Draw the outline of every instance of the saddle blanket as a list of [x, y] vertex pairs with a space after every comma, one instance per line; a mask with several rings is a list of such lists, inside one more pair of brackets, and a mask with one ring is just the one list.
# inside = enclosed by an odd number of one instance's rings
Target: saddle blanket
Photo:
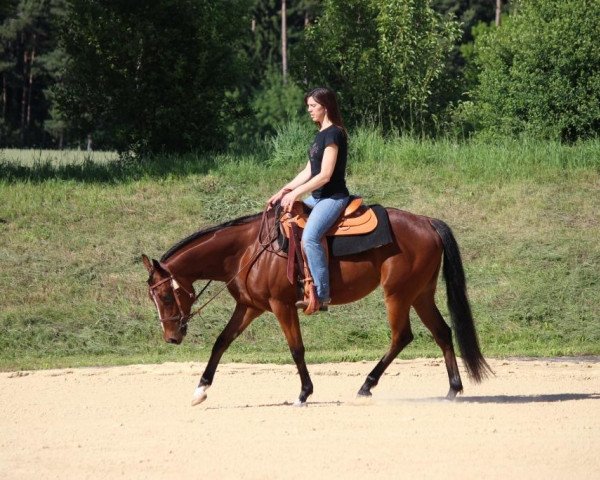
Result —
[[[384, 207], [378, 204], [369, 206], [373, 209], [378, 221], [378, 225], [374, 231], [366, 234], [342, 236], [328, 236], [329, 251], [330, 255], [338, 257], [355, 254], [383, 246], [392, 242], [392, 236], [387, 213]], [[288, 243], [287, 238], [280, 233], [278, 240], [279, 246], [286, 254], [288, 250]]]

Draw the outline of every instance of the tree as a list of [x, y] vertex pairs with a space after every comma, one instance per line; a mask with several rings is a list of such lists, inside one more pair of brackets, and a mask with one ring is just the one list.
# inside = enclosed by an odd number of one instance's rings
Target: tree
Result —
[[489, 23], [494, 20], [495, 8], [492, 4], [492, 0], [432, 0], [432, 8], [436, 11], [445, 15], [452, 16], [458, 20], [461, 26], [462, 32], [460, 43], [462, 44], [473, 41], [471, 32], [473, 27], [481, 22]]
[[157, 0], [150, 2], [131, 2], [127, 0], [69, 0], [67, 16], [62, 33], [62, 44], [69, 58], [63, 83], [58, 95], [61, 109], [83, 135], [96, 130], [105, 133], [99, 142], [122, 151], [132, 150], [138, 153], [169, 151], [174, 152], [214, 148], [223, 144], [226, 133], [224, 126], [227, 120], [226, 93], [238, 80], [241, 66], [237, 48], [245, 33], [249, 33], [245, 0]]
[[283, 76], [284, 66], [281, 44], [284, 37], [287, 48], [287, 55], [290, 67], [294, 69], [302, 59], [298, 49], [306, 27], [316, 18], [320, 9], [320, 0], [297, 0], [286, 2], [286, 34], [282, 34], [281, 0], [253, 0], [251, 5], [249, 29], [251, 33], [250, 37], [246, 37], [242, 49], [243, 53], [248, 59], [248, 68], [243, 79], [228, 96], [230, 108], [235, 114], [235, 120], [231, 122], [228, 128], [236, 143], [254, 144], [262, 141], [265, 136], [273, 134], [285, 123], [296, 120], [303, 109], [302, 100], [302, 92], [294, 75]]
[[524, 135], [569, 141], [598, 135], [600, 131], [600, 50], [597, 43], [600, 36], [600, 3], [596, 0], [522, 0], [515, 3], [512, 14], [505, 18], [499, 28], [490, 29], [476, 41], [476, 59], [480, 68], [479, 84], [474, 93], [474, 103], [470, 115], [480, 130], [487, 134]]
[[439, 93], [438, 103], [448, 105], [451, 111], [455, 105], [469, 98], [470, 93], [477, 82], [476, 68], [472, 59], [473, 44], [475, 32], [481, 30], [482, 26], [488, 24], [493, 21], [495, 12], [492, 0], [432, 0], [432, 9], [444, 15], [457, 20], [461, 28], [461, 34], [447, 59], [442, 78], [439, 81], [445, 86]]
[[297, 76], [306, 78], [309, 84], [326, 84], [337, 90], [342, 98], [346, 118], [352, 123], [359, 123], [365, 119], [378, 121], [384, 128], [397, 127], [424, 133], [435, 121], [435, 115], [445, 107], [436, 101], [442, 97], [436, 94], [444, 87], [440, 84], [447, 58], [459, 33], [457, 22], [443, 17], [432, 9], [430, 0], [392, 0], [384, 2], [377, 0], [325, 0], [323, 13], [307, 31], [304, 46], [304, 71]]
[[15, 146], [46, 145], [50, 140], [46, 138], [44, 124], [47, 117], [49, 101], [47, 94], [48, 89], [55, 81], [55, 76], [57, 72], [48, 67], [48, 58], [53, 55], [57, 47], [56, 32], [58, 20], [64, 8], [64, 0], [4, 0], [0, 5], [0, 34], [1, 50], [0, 71], [2, 78], [2, 144]]

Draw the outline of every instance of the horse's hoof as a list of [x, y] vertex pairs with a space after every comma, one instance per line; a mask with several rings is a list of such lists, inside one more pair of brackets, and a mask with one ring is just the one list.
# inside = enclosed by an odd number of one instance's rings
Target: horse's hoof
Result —
[[372, 395], [357, 395], [353, 402], [349, 402], [353, 405], [358, 406], [366, 406], [373, 405], [374, 403]]
[[357, 394], [357, 398], [367, 398], [372, 397], [372, 393], [368, 390], [362, 390], [361, 388]]
[[204, 386], [200, 387], [197, 387], [192, 398], [191, 405], [195, 406], [205, 401], [207, 398], [206, 390], [208, 389], [208, 386]]
[[461, 393], [461, 391], [458, 391], [451, 388], [448, 392], [445, 398], [447, 399], [445, 400], [451, 401], [455, 400], [458, 393]]
[[295, 400], [292, 405], [294, 407], [305, 407], [307, 406], [307, 402], [306, 401], [302, 401], [299, 399]]
[[203, 402], [207, 399], [207, 395], [205, 392], [204, 394], [196, 396], [197, 395], [193, 396], [191, 403], [191, 406], [195, 406]]

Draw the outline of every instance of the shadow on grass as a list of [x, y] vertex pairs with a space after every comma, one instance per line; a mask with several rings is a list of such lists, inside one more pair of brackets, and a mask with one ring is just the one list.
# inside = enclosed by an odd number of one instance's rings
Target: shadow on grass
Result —
[[218, 155], [207, 155], [188, 154], [180, 156], [157, 156], [140, 160], [123, 159], [104, 162], [97, 162], [87, 159], [80, 162], [56, 165], [49, 161], [35, 162], [31, 165], [25, 165], [0, 159], [0, 178], [10, 183], [17, 183], [25, 181], [39, 183], [51, 180], [72, 180], [85, 183], [115, 183], [136, 180], [142, 178], [159, 178], [167, 176], [183, 177], [195, 174], [205, 174], [218, 166], [217, 157], [223, 161], [232, 160], [232, 157], [218, 157]]

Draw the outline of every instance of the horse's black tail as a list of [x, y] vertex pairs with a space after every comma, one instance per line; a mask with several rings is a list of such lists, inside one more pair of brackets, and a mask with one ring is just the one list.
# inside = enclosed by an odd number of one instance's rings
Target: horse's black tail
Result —
[[444, 249], [443, 273], [447, 291], [447, 303], [459, 348], [469, 376], [478, 383], [489, 375], [492, 371], [481, 353], [478, 341], [471, 309], [467, 295], [465, 275], [458, 245], [450, 227], [442, 221], [437, 219], [430, 219], [431, 223], [441, 238]]

